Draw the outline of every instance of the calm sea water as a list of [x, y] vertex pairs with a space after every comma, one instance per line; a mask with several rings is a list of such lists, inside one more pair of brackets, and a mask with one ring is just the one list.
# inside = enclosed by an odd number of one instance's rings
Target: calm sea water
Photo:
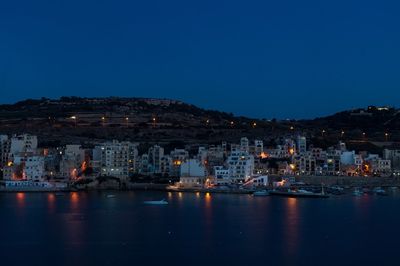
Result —
[[[255, 198], [247, 195], [195, 194], [152, 192], [117, 192], [115, 198], [106, 198], [107, 193], [78, 193], [56, 195], [52, 193], [0, 193], [0, 245], [1, 265], [171, 265], [365, 265], [400, 265], [399, 247], [400, 239], [400, 196], [377, 197], [373, 196], [356, 197], [348, 196], [326, 199], [296, 199], [273, 197]], [[146, 200], [157, 200], [165, 198], [171, 203], [166, 206], [147, 206], [142, 203]]]

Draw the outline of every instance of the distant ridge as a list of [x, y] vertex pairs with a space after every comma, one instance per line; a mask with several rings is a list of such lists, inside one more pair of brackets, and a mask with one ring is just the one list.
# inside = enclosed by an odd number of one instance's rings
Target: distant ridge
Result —
[[271, 141], [276, 138], [294, 135], [304, 135], [315, 141], [320, 146], [336, 143], [340, 140], [352, 142], [395, 142], [400, 141], [400, 111], [392, 107], [380, 107], [372, 106], [339, 112], [330, 116], [306, 120], [269, 120], [235, 116], [231, 113], [204, 109], [178, 100], [168, 99], [131, 97], [127, 98], [119, 97], [78, 97], [70, 96], [57, 99], [44, 98], [23, 100], [13, 104], [6, 104], [0, 105], [0, 133], [19, 133], [26, 132], [43, 136], [48, 140], [86, 142], [91, 142], [104, 139], [125, 139], [149, 142], [163, 142], [180, 141], [194, 143], [212, 143], [225, 140], [236, 140], [243, 136]]

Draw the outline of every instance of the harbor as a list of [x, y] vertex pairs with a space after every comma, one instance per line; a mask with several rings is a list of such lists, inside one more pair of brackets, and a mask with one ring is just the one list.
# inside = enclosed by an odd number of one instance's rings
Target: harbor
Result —
[[[219, 264], [228, 263], [233, 266], [256, 264], [268, 258], [269, 265], [304, 265], [296, 263], [301, 260], [308, 265], [343, 265], [342, 257], [350, 250], [353, 256], [346, 259], [346, 264], [361, 265], [388, 265], [395, 256], [396, 243], [400, 236], [395, 226], [400, 223], [398, 208], [400, 201], [400, 194], [394, 194], [387, 197], [370, 195], [354, 196], [350, 193], [337, 197], [332, 196], [328, 199], [295, 198], [274, 196], [256, 197], [250, 194], [193, 193], [156, 191], [83, 191], [63, 193], [0, 193], [0, 207], [2, 211], [1, 228], [5, 228], [0, 239], [1, 253], [4, 261], [12, 261], [20, 266], [26, 260], [32, 265], [48, 265], [49, 260], [58, 259], [62, 265], [102, 265], [108, 262], [120, 265], [128, 265], [134, 262], [141, 265], [157, 265], [163, 260], [175, 265], [182, 265], [182, 261], [194, 261], [191, 265]], [[370, 230], [370, 220], [386, 221], [378, 230]], [[149, 201], [159, 201], [164, 198], [169, 204], [144, 204]], [[49, 256], [37, 256], [43, 252], [44, 246]], [[199, 252], [210, 256], [198, 256]], [[24, 248], [24, 256], [19, 255]], [[209, 257], [217, 252], [218, 256]], [[181, 255], [176, 255], [178, 249]]]

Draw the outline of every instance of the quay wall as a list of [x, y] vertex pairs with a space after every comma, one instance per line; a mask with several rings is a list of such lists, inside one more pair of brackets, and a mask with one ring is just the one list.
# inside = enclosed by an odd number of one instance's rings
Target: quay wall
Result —
[[[322, 185], [320, 184], [328, 185], [351, 186], [383, 186], [381, 187], [390, 186], [400, 186], [400, 177], [370, 177], [348, 176], [295, 176], [296, 182], [303, 182], [310, 185]], [[282, 179], [282, 176], [270, 176], [270, 180], [274, 181], [278, 181]]]

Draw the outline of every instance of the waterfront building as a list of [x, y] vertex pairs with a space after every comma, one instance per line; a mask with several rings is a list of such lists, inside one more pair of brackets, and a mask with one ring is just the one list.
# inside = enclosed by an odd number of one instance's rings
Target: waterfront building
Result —
[[383, 159], [389, 160], [391, 161], [391, 165], [393, 169], [400, 169], [400, 150], [396, 149], [384, 149], [383, 154]]
[[87, 166], [87, 162], [85, 160], [85, 150], [79, 145], [66, 145], [65, 149], [61, 152], [62, 156], [60, 163], [60, 177], [67, 179], [76, 179], [82, 172]]
[[154, 146], [149, 148], [148, 155], [148, 163], [150, 168], [150, 172], [153, 173], [157, 174], [161, 173], [161, 160], [164, 155], [164, 148], [163, 148], [158, 145], [154, 145]]
[[291, 165], [291, 170], [292, 168], [293, 172], [298, 173], [304, 175], [313, 175], [316, 173], [316, 169], [317, 163], [315, 158], [310, 151], [305, 153], [303, 153], [300, 155], [295, 156], [293, 161], [293, 165]]
[[39, 182], [44, 181], [45, 175], [44, 157], [42, 156], [30, 156], [26, 158], [24, 171], [25, 179], [29, 181], [37, 181]]
[[10, 143], [10, 152], [12, 155], [16, 155], [20, 153], [29, 152], [36, 152], [36, 150], [38, 146], [38, 141], [37, 136], [35, 136], [28, 134], [24, 134], [20, 135], [15, 135], [11, 138]]
[[142, 174], [147, 175], [151, 174], [151, 169], [149, 161], [149, 157], [148, 153], [146, 153], [139, 156], [139, 173]]
[[4, 169], [4, 177], [3, 175], [4, 180], [14, 180], [37, 181], [45, 181], [45, 176], [44, 157], [42, 156], [35, 155], [32, 153], [27, 153], [23, 154], [14, 156], [13, 162], [8, 164]]
[[208, 151], [206, 147], [201, 146], [198, 148], [197, 159], [199, 160], [204, 164], [206, 164], [207, 163]]
[[177, 148], [172, 151], [171, 150], [170, 156], [172, 160], [172, 166], [170, 170], [170, 175], [173, 176], [179, 177], [180, 175], [180, 169], [183, 162], [189, 159], [189, 153], [187, 150], [183, 149], [177, 149]]
[[172, 162], [172, 158], [169, 155], [165, 155], [161, 158], [160, 163], [160, 171], [163, 176], [168, 175], [168, 176], [171, 175]]
[[331, 150], [327, 153], [327, 157], [324, 163], [323, 168], [323, 174], [326, 175], [333, 176], [340, 175], [341, 173], [340, 153], [340, 150], [339, 152], [335, 150]]
[[228, 167], [229, 173], [229, 178], [233, 180], [235, 182], [241, 182], [246, 181], [252, 177], [254, 172], [254, 157], [247, 152], [243, 151], [232, 151], [230, 155], [229, 155], [226, 163]]
[[202, 177], [202, 178], [206, 177], [207, 173], [207, 171], [203, 163], [197, 159], [189, 159], [181, 164], [180, 171], [180, 176], [183, 177]]
[[206, 180], [207, 173], [206, 169], [202, 163], [202, 162], [196, 159], [189, 159], [181, 164], [180, 171], [180, 185], [189, 186], [194, 186], [203, 185], [205, 182], [205, 178]]
[[356, 154], [355, 151], [346, 151], [341, 153], [340, 158], [341, 164], [346, 165], [351, 165], [355, 164], [355, 158]]
[[378, 156], [373, 156], [365, 158], [365, 166], [368, 166], [369, 169], [367, 169], [370, 174], [384, 176], [392, 174], [391, 161], [389, 160], [382, 159]]
[[210, 146], [207, 152], [207, 160], [206, 158], [207, 164], [206, 162], [207, 170], [208, 170], [210, 174], [214, 174], [214, 167], [217, 166], [223, 165], [225, 161], [225, 156], [226, 152], [222, 146], [218, 145], [219, 146]]
[[229, 169], [225, 168], [222, 166], [215, 166], [214, 169], [214, 179], [217, 184], [227, 184], [231, 182], [229, 174]]
[[111, 142], [107, 142], [101, 145], [101, 176], [109, 176], [116, 177], [122, 179], [126, 179], [132, 175], [136, 172], [136, 162], [138, 153], [136, 144], [129, 142], [119, 142], [115, 140]]

